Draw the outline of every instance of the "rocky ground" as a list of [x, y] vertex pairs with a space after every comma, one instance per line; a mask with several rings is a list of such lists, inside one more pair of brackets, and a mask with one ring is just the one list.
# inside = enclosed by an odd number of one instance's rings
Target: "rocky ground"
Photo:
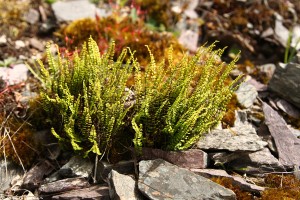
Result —
[[[33, 65], [36, 58], [44, 59], [45, 44], [51, 40], [67, 50], [76, 39], [63, 34], [68, 32], [63, 28], [76, 19], [89, 18], [103, 18], [113, 15], [130, 15], [132, 8], [141, 13], [146, 12], [141, 8], [119, 3], [99, 1], [93, 3], [87, 0], [51, 1], [34, 0], [8, 1], [0, 0], [0, 117], [1, 121], [0, 134], [0, 198], [7, 199], [172, 199], [300, 199], [300, 140], [300, 2], [296, 0], [240, 1], [236, 0], [224, 1], [215, 0], [193, 1], [160, 1], [169, 3], [163, 12], [168, 16], [180, 16], [175, 23], [174, 19], [146, 24], [154, 31], [167, 32], [176, 36], [178, 40], [191, 54], [205, 42], [219, 40], [218, 47], [228, 46], [222, 59], [228, 61], [237, 55], [238, 50], [242, 51], [237, 67], [232, 73], [233, 78], [245, 73], [244, 80], [236, 92], [236, 99], [230, 103], [227, 113], [220, 126], [206, 134], [191, 150], [180, 152], [167, 152], [157, 149], [144, 148], [142, 156], [131, 153], [132, 158], [110, 163], [104, 160], [98, 162], [73, 155], [69, 152], [65, 152], [60, 148], [47, 129], [35, 132], [30, 140], [18, 136], [18, 129], [29, 124], [27, 111], [30, 100], [37, 96], [38, 85], [25, 64]], [[43, 153], [38, 149], [30, 148], [33, 140], [44, 144]], [[9, 138], [10, 146], [14, 146], [12, 152], [5, 152], [5, 138]], [[15, 154], [11, 160], [6, 158], [8, 154]], [[85, 34], [80, 33], [77, 37]]]

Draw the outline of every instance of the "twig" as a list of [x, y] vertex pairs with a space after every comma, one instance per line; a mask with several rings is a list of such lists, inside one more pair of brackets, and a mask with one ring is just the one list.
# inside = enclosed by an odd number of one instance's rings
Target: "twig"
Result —
[[38, 151], [25, 142], [24, 141], [20, 141], [27, 146], [29, 148], [38, 154]]
[[5, 135], [6, 133], [10, 141], [16, 155], [22, 167], [24, 172], [26, 172], [26, 171], [22, 162], [22, 161], [19, 156], [14, 145], [12, 140], [11, 139], [11, 135], [10, 137], [9, 132], [6, 132], [7, 128], [6, 130], [5, 128]]
[[97, 181], [96, 182], [97, 178], [97, 174], [98, 162], [98, 154], [96, 154], [95, 163], [94, 174], [93, 178], [93, 182], [96, 183]]

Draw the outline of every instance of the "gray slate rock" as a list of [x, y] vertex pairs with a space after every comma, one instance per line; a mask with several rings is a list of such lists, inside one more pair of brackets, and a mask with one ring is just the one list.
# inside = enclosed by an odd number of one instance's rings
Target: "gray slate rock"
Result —
[[252, 78], [246, 82], [249, 84], [250, 84], [255, 87], [256, 91], [261, 92], [267, 91], [267, 87], [268, 89], [267, 85], [264, 84], [260, 82], [255, 79]]
[[239, 158], [229, 163], [230, 166], [237, 171], [248, 174], [259, 175], [268, 172], [282, 171], [284, 170], [284, 166], [280, 163], [278, 159], [273, 156], [268, 148], [265, 148], [261, 150], [256, 152], [250, 153], [247, 155], [243, 156], [239, 156]]
[[291, 125], [287, 125], [290, 131], [299, 139], [300, 139], [300, 130], [298, 129], [293, 128]]
[[4, 80], [10, 85], [12, 85], [20, 83], [23, 81], [26, 81], [28, 78], [28, 67], [24, 64], [17, 64], [12, 67], [14, 68], [1, 67], [0, 70], [0, 77]]
[[88, 187], [90, 186], [89, 182], [86, 179], [82, 178], [68, 178], [70, 179], [65, 179], [49, 183], [43, 184], [38, 188], [39, 193], [43, 195], [48, 194], [52, 194], [61, 193], [73, 190], [76, 190]]
[[288, 167], [292, 167], [296, 165], [300, 167], [300, 141], [292, 132], [288, 127], [284, 119], [274, 110], [270, 107], [267, 103], [263, 102], [262, 107], [264, 112], [265, 118], [265, 124], [267, 125], [270, 132], [275, 142], [278, 153], [279, 161], [284, 165]]
[[29, 10], [24, 16], [25, 21], [31, 24], [32, 25], [37, 23], [39, 19], [40, 15], [38, 11], [34, 9], [30, 8]]
[[299, 109], [298, 109], [294, 106], [286, 101], [282, 99], [280, 99], [276, 101], [276, 105], [277, 107], [288, 115], [292, 117], [297, 119], [300, 118], [300, 113]]
[[212, 199], [217, 200], [232, 200], [237, 198], [234, 192], [222, 186], [215, 183], [208, 179], [194, 173], [186, 169], [180, 168], [165, 161], [161, 159], [155, 159], [157, 160], [141, 161], [139, 164], [139, 176], [138, 187], [141, 192], [147, 197], [152, 200], [165, 200], [169, 199], [182, 200], [193, 200], [191, 199], [204, 200]]
[[178, 39], [179, 43], [185, 47], [189, 50], [193, 52], [197, 51], [198, 37], [199, 33], [195, 31], [191, 30], [183, 30], [180, 35]]
[[49, 175], [54, 169], [54, 167], [49, 161], [45, 160], [40, 162], [29, 170], [24, 176], [23, 182], [21, 187], [28, 190], [33, 191], [39, 187], [42, 183], [45, 176]]
[[[293, 63], [291, 62], [286, 65], [284, 64], [278, 65], [272, 78], [269, 83], [269, 89], [275, 92], [286, 100], [290, 102], [296, 106], [296, 107], [300, 108], [300, 63]], [[300, 53], [298, 56], [300, 57]]]
[[190, 168], [198, 168], [203, 169], [201, 168], [206, 168], [208, 164], [208, 160], [207, 153], [199, 149], [191, 149], [183, 151], [166, 151], [158, 149], [148, 148], [143, 148], [142, 151], [142, 155], [141, 160], [148, 160], [159, 159], [157, 158], [163, 159], [177, 166], [189, 169]]
[[276, 65], [272, 63], [267, 63], [269, 64], [263, 64], [265, 65], [258, 66], [258, 68], [260, 72], [261, 73], [265, 75], [266, 75], [266, 76], [269, 81], [272, 77], [275, 71], [276, 67]]
[[218, 152], [216, 153], [209, 153], [209, 159], [213, 161], [215, 166], [225, 166], [223, 165], [231, 162], [241, 157], [245, 157], [247, 156], [247, 152]]
[[96, 172], [96, 178], [97, 182], [106, 182], [109, 173], [113, 170], [117, 171], [118, 173], [125, 174], [134, 174], [135, 172], [135, 167], [134, 169], [135, 161], [133, 160], [123, 161], [117, 162], [119, 163], [112, 164], [102, 160], [99, 160]]
[[104, 17], [108, 15], [105, 10], [97, 8], [96, 8], [95, 4], [92, 3], [88, 0], [73, 0], [69, 1], [57, 1], [51, 5], [54, 12], [56, 18], [59, 22], [68, 21], [73, 21], [78, 19], [87, 18], [95, 18], [96, 13], [99, 16]]
[[49, 177], [47, 178], [47, 182], [51, 182], [59, 180], [64, 178], [68, 178], [79, 177], [88, 178], [92, 172], [93, 167], [94, 165], [90, 160], [82, 158], [83, 157], [77, 156], [75, 156], [71, 158], [68, 163], [67, 163], [63, 166], [56, 172]]
[[267, 144], [267, 142], [262, 141], [262, 140], [256, 133], [255, 129], [250, 125], [245, 124], [241, 126], [228, 129], [218, 130], [214, 130], [202, 137], [197, 144], [197, 147], [201, 149], [208, 150], [212, 150], [212, 149], [216, 150], [243, 151], [257, 151], [263, 149]]
[[243, 125], [248, 124], [248, 120], [247, 111], [245, 110], [235, 110], [235, 118], [234, 127], [238, 127]]
[[6, 160], [6, 162], [3, 158], [3, 160], [0, 160], [0, 194], [2, 193], [9, 188], [12, 181], [16, 176], [21, 176], [25, 173], [24, 172], [21, 167], [16, 165], [10, 161]]
[[109, 191], [107, 185], [94, 185], [96, 186], [91, 186], [86, 188], [73, 190], [60, 194], [55, 195], [51, 197], [51, 199], [64, 200], [75, 200], [73, 199], [80, 200], [110, 200], [109, 195]]
[[268, 143], [268, 146], [267, 146], [272, 153], [276, 155], [278, 154], [276, 146], [272, 136], [271, 135], [269, 130], [266, 124], [264, 123], [262, 123], [259, 127], [257, 131], [257, 133], [262, 139]]
[[217, 165], [223, 166], [225, 165], [237, 171], [248, 174], [259, 175], [263, 173], [269, 172], [282, 171], [284, 170], [284, 168], [277, 158], [273, 156], [268, 148], [264, 148], [264, 149], [254, 152], [231, 152], [233, 153], [226, 152], [210, 153], [209, 156], [216, 166]]
[[110, 198], [114, 200], [114, 199], [123, 200], [136, 200], [143, 199], [142, 196], [136, 186], [136, 184], [135, 180], [131, 177], [130, 176], [121, 174], [114, 170], [112, 170], [108, 176], [109, 182], [108, 180]]
[[252, 106], [254, 102], [258, 95], [258, 93], [255, 87], [255, 86], [252, 85], [246, 82], [242, 82], [244, 83], [241, 83], [238, 89], [235, 93], [236, 93], [237, 99], [240, 105], [241, 105], [246, 108], [248, 108]]
[[41, 41], [36, 38], [32, 38], [29, 40], [30, 46], [31, 46], [36, 49], [40, 51], [44, 51], [44, 46], [45, 46]]
[[71, 169], [74, 176], [78, 176], [86, 178], [91, 174], [93, 167], [94, 164], [89, 160], [87, 159], [85, 159], [79, 156], [75, 156], [71, 158], [68, 163], [64, 165], [61, 169]]
[[6, 46], [7, 44], [7, 36], [5, 35], [1, 35], [0, 38], [0, 46]]

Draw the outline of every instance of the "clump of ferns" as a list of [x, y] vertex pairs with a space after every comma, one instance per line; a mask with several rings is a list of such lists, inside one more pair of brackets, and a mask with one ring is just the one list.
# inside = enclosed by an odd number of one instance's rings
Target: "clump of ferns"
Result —
[[158, 148], [168, 150], [184, 150], [189, 148], [197, 142], [203, 133], [208, 131], [219, 123], [226, 111], [226, 107], [238, 85], [237, 82], [240, 80], [241, 76], [228, 83], [228, 78], [231, 71], [235, 66], [237, 58], [227, 65], [223, 63], [217, 64], [224, 49], [214, 50], [215, 45], [213, 44], [208, 47], [201, 47], [194, 56], [184, 56], [179, 62], [175, 63], [172, 55], [172, 49], [169, 50], [169, 54], [167, 62], [168, 67], [164, 62], [157, 64], [150, 50], [150, 63], [146, 68], [145, 74], [142, 74], [138, 63], [134, 61], [135, 72], [136, 112], [132, 120], [132, 125], [135, 132], [134, 144], [139, 151], [142, 146]]
[[124, 119], [130, 107], [123, 107], [127, 97], [125, 90], [127, 78], [132, 74], [131, 63], [131, 58], [124, 62], [128, 50], [124, 49], [116, 61], [113, 61], [115, 43], [112, 43], [105, 53], [101, 55], [96, 42], [91, 38], [82, 47], [80, 53], [75, 52], [73, 56], [64, 58], [59, 54], [55, 56], [51, 54], [49, 46], [47, 49], [47, 69], [41, 61], [39, 61], [39, 75], [31, 69], [31, 70], [40, 80], [44, 87], [40, 94], [40, 99], [42, 106], [51, 122], [52, 126], [51, 132], [58, 140], [62, 144], [85, 156], [92, 152], [98, 155], [104, 155], [110, 148], [114, 139], [121, 133], [124, 126]]

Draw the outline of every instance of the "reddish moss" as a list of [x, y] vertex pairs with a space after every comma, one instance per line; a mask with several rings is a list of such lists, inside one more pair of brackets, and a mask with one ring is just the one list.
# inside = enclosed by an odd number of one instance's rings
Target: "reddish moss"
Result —
[[18, 97], [14, 96], [21, 91], [21, 86], [16, 85], [10, 88], [7, 88], [8, 90], [0, 95], [0, 120], [1, 124], [0, 131], [0, 157], [5, 157], [19, 165], [21, 164], [20, 159], [25, 168], [30, 167], [35, 161], [37, 155], [37, 151], [39, 151], [38, 145], [35, 143], [33, 132], [30, 124], [27, 120], [28, 113], [28, 109], [19, 102], [17, 101]]
[[235, 115], [235, 110], [238, 109], [238, 103], [236, 95], [234, 94], [231, 99], [228, 105], [227, 106], [227, 110], [225, 115], [223, 116], [222, 123], [223, 128], [227, 128], [227, 126], [233, 127], [234, 126], [235, 118], [236, 120]]
[[72, 22], [71, 24], [61, 30], [57, 35], [63, 39], [68, 38], [68, 43], [66, 43], [67, 49], [72, 51], [79, 46], [91, 36], [97, 43], [102, 53], [106, 50], [111, 40], [114, 40], [116, 45], [115, 50], [115, 58], [118, 57], [123, 48], [129, 47], [133, 50], [137, 50], [135, 56], [143, 67], [148, 61], [149, 53], [145, 45], [148, 45], [152, 52], [155, 58], [159, 61], [165, 58], [165, 49], [173, 45], [175, 59], [179, 54], [182, 55], [183, 50], [184, 50], [177, 40], [172, 34], [155, 32], [145, 29], [143, 22], [139, 21], [134, 22], [128, 17], [118, 19], [113, 16], [112, 17], [102, 18], [98, 18], [97, 20], [87, 19], [83, 19]]
[[239, 187], [232, 183], [232, 179], [224, 177], [218, 178], [213, 177], [211, 180], [231, 190], [236, 194], [237, 198], [237, 200], [252, 200], [253, 198], [252, 194], [248, 192], [241, 190]]
[[270, 174], [266, 176], [265, 181], [266, 186], [271, 188], [265, 190], [262, 194], [261, 200], [280, 200], [284, 199], [287, 200], [291, 200], [300, 199], [300, 181], [297, 179], [292, 175], [284, 175]]
[[0, 138], [0, 147], [1, 145], [0, 157], [6, 156], [6, 158], [11, 160], [17, 164], [20, 165], [20, 160], [26, 169], [27, 168], [31, 166], [35, 161], [37, 154], [38, 153], [34, 150], [39, 150], [36, 143], [34, 139], [32, 130], [26, 125], [25, 125], [21, 128], [19, 128], [23, 125], [21, 123], [11, 122], [14, 121], [9, 119], [9, 132], [1, 133]]
[[244, 62], [237, 65], [237, 69], [244, 73], [245, 74], [249, 74], [258, 81], [267, 85], [270, 80], [267, 73], [260, 71], [251, 61], [247, 60], [244, 61]]
[[144, 9], [147, 15], [147, 21], [158, 27], [162, 25], [167, 29], [169, 29], [176, 24], [179, 18], [179, 16], [173, 12], [172, 13], [172, 8], [171, 1], [169, 0], [136, 0], [137, 5], [139, 5], [143, 11]]

